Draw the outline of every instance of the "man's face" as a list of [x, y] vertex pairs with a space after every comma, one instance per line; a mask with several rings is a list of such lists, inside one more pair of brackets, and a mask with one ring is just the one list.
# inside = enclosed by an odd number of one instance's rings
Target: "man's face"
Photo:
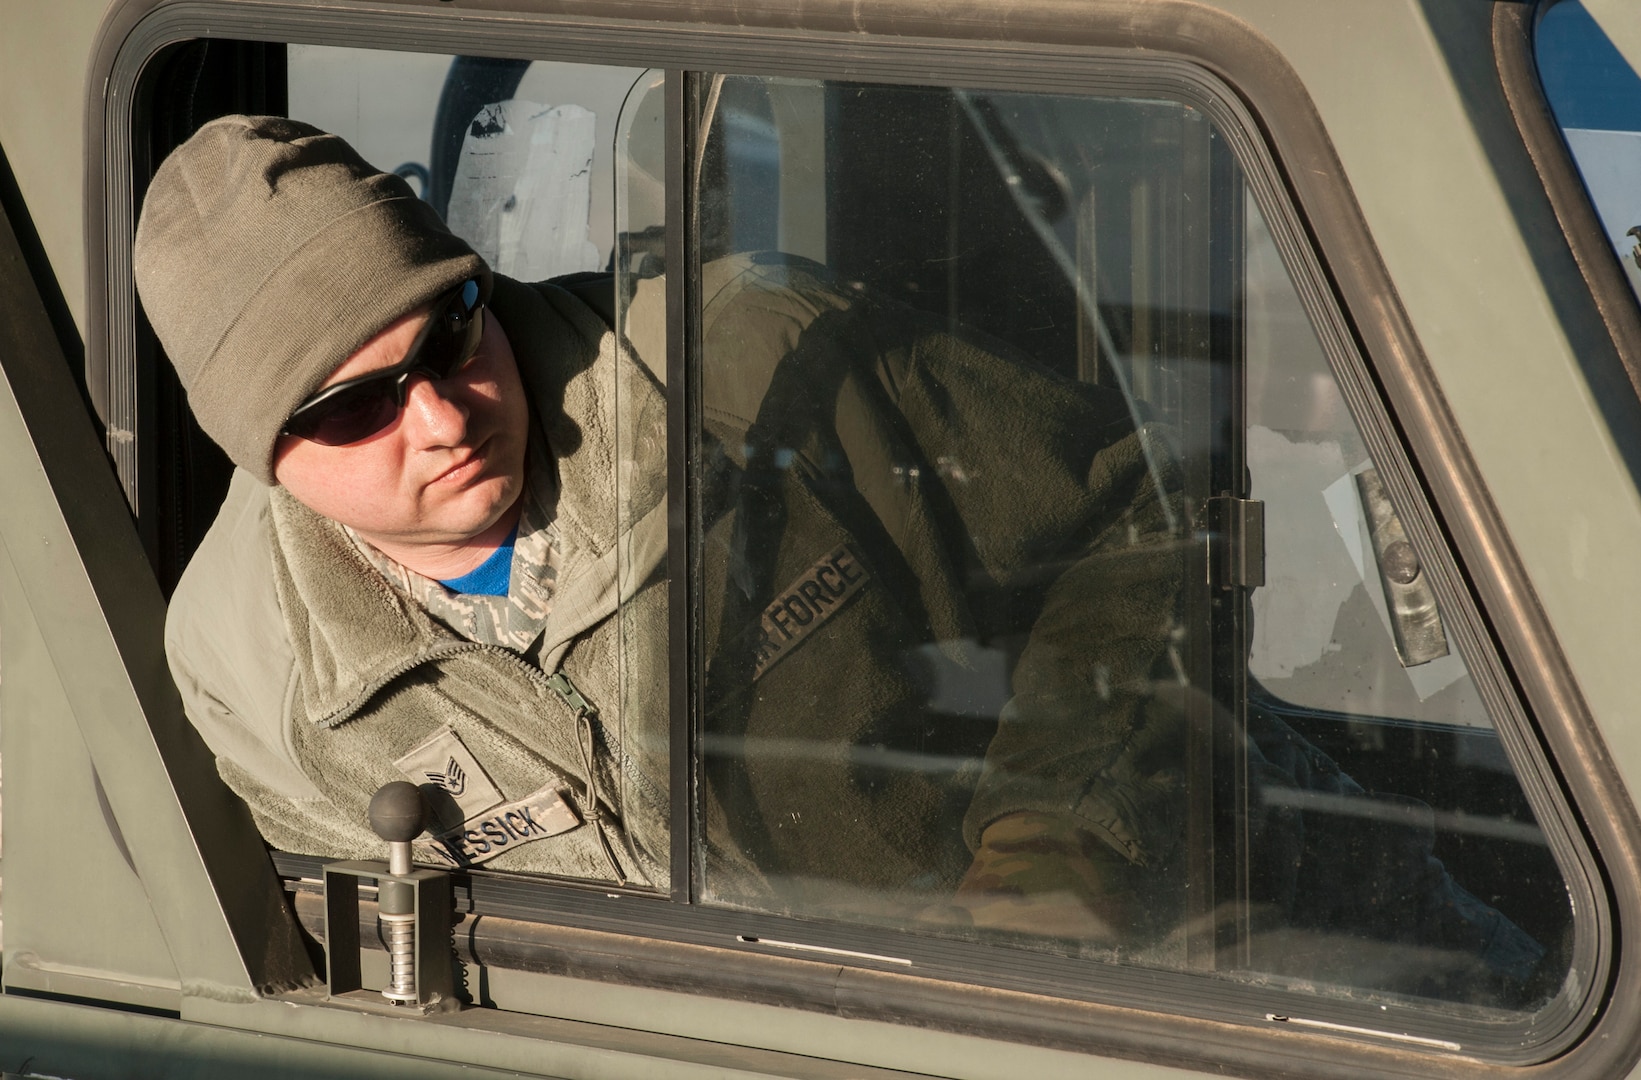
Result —
[[[279, 437], [274, 454], [274, 476], [294, 497], [317, 512], [352, 528], [379, 549], [405, 563], [407, 555], [450, 553], [497, 525], [522, 492], [529, 414], [510, 344], [498, 321], [486, 309], [483, 339], [471, 362], [449, 378], [434, 383], [418, 373], [406, 385], [406, 405], [395, 420], [380, 432], [349, 445], [327, 446], [288, 435]], [[428, 312], [422, 310], [405, 315], [376, 335], [331, 374], [324, 387], [393, 366], [403, 360]]]

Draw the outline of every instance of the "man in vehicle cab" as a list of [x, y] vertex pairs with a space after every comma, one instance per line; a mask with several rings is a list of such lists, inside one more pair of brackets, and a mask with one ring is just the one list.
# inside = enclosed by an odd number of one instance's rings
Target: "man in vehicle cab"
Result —
[[[343, 859], [380, 853], [365, 808], [382, 783], [409, 778], [428, 793], [435, 819], [418, 850], [423, 861], [667, 887], [670, 855], [666, 417], [663, 388], [580, 289], [499, 277], [398, 178], [372, 168], [340, 139], [293, 120], [232, 116], [208, 123], [161, 165], [145, 197], [134, 248], [142, 303], [204, 429], [238, 466], [227, 500], [173, 596], [165, 644], [187, 713], [272, 845]], [[710, 367], [704, 382], [700, 479], [704, 881], [712, 899], [872, 912], [894, 920], [1008, 928], [1108, 944], [1168, 935], [1179, 923], [1185, 727], [1174, 626], [1190, 537], [1167, 438], [1109, 389], [1079, 384], [826, 280], [822, 269], [788, 258], [738, 255], [703, 269], [703, 342], [736, 363]], [[955, 725], [931, 708], [928, 664], [973, 669], [975, 641], [1012, 649], [1012, 697], [994, 724]], [[1415, 854], [1416, 904], [1468, 902], [1443, 925], [1497, 969], [1530, 969], [1538, 946]], [[1337, 768], [1295, 736], [1270, 774], [1342, 785]]]
[[[145, 201], [135, 244], [138, 291], [201, 425], [239, 467], [227, 501], [174, 595], [166, 643], [187, 710], [272, 844], [332, 857], [375, 854], [364, 808], [382, 782], [409, 777], [434, 794], [439, 818], [424, 858], [665, 886], [668, 850], [664, 398], [654, 377], [620, 348], [600, 315], [568, 289], [499, 279], [399, 178], [374, 170], [338, 138], [285, 119], [230, 117], [208, 124], [160, 167]], [[1126, 612], [1166, 610], [1177, 587], [1177, 543], [1166, 531], [1155, 456], [1120, 404], [852, 301], [807, 268], [751, 258], [710, 269], [712, 334], [738, 334], [739, 377], [708, 384], [707, 596], [709, 731], [746, 737], [744, 757], [709, 768], [709, 857], [718, 889], [763, 890], [775, 872], [858, 884], [928, 878], [935, 899], [957, 887], [986, 826], [1015, 808], [1001, 805], [961, 827], [975, 778], [854, 776], [852, 763], [760, 754], [755, 739], [782, 734], [842, 748], [927, 743], [925, 697], [900, 655], [922, 642], [972, 639], [1002, 617], [979, 609], [974, 580], [988, 578], [994, 608], [1043, 607], [1045, 555], [1099, 548], [1094, 530], [1145, 538], [1126, 573], [1084, 575], [1127, 594]], [[1076, 635], [1106, 637], [1103, 678], [1119, 689], [1144, 682], [1162, 654], [1166, 625], [1127, 628], [1049, 602]], [[1172, 815], [1162, 808], [1144, 820], [1093, 810], [1126, 863], [1160, 841]], [[904, 483], [906, 464], [958, 462], [979, 478], [943, 507]], [[845, 496], [836, 478], [854, 463], [889, 452], [891, 462]], [[1036, 418], [997, 405], [1026, 392]], [[992, 523], [976, 553], [969, 524]], [[1047, 810], [1047, 789], [1016, 794]]]

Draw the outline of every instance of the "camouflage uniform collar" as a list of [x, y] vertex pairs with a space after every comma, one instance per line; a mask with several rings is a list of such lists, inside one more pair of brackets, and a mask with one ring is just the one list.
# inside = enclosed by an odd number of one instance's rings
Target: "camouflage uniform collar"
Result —
[[453, 632], [470, 641], [504, 647], [524, 655], [541, 636], [550, 613], [562, 560], [562, 547], [556, 529], [558, 490], [554, 465], [536, 432], [531, 434], [519, 524], [510, 571], [509, 593], [506, 597], [456, 593], [444, 585], [396, 562], [349, 528], [344, 529], [352, 543], [395, 589], [417, 604]]

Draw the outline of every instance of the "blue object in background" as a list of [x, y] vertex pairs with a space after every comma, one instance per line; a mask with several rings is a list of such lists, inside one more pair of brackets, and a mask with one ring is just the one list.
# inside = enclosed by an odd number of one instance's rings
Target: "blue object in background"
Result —
[[1565, 129], [1641, 131], [1641, 80], [1578, 0], [1566, 0], [1550, 8], [1537, 25], [1534, 49], [1544, 90], [1559, 125]]

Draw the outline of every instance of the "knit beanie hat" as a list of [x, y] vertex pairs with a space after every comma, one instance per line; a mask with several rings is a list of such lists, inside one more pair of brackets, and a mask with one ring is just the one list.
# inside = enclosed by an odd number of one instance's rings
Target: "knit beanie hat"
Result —
[[402, 179], [369, 166], [344, 140], [301, 122], [277, 117], [231, 115], [209, 122], [170, 155], [155, 174], [143, 204], [134, 242], [134, 278], [148, 318], [173, 364], [201, 428], [239, 465], [271, 486], [273, 446], [287, 418], [348, 357], [390, 323], [470, 278], [479, 277], [483, 296], [489, 293], [491, 274], [483, 262]]

